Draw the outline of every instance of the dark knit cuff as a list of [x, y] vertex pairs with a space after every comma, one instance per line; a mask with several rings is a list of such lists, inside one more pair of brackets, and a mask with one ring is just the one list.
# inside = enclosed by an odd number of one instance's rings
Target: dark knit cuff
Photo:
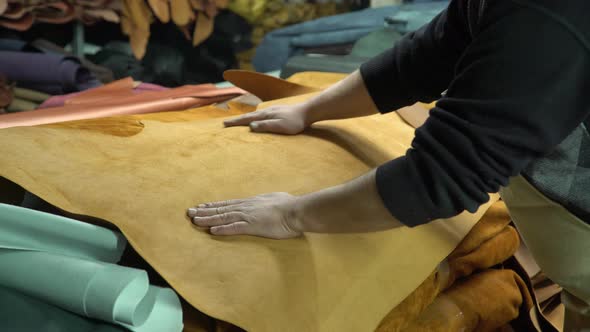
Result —
[[411, 170], [407, 159], [405, 156], [390, 161], [378, 167], [376, 174], [376, 182], [378, 191], [384, 204], [389, 211], [395, 218], [408, 227], [412, 227], [427, 223], [433, 220], [430, 207], [424, 200], [424, 195], [421, 195], [421, 190], [413, 179], [416, 179], [417, 174]]

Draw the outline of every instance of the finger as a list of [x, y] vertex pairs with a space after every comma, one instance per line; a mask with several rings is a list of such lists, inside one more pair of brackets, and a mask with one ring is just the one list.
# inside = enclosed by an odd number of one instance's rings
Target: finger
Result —
[[224, 225], [233, 223], [241, 221], [244, 221], [247, 216], [241, 212], [231, 212], [212, 216], [200, 217], [197, 216], [192, 218], [192, 222], [196, 225], [202, 227], [210, 227]]
[[218, 215], [234, 211], [236, 211], [237, 206], [233, 205], [229, 205], [231, 206], [221, 206], [209, 208], [192, 208], [188, 209], [188, 216], [192, 218], [197, 216], [200, 217], [204, 217], [209, 216]]
[[267, 113], [258, 111], [257, 111], [250, 113], [239, 116], [235, 118], [229, 119], [224, 121], [224, 125], [227, 127], [236, 126], [242, 126], [250, 124], [252, 121], [263, 120], [267, 117]]
[[285, 121], [281, 119], [270, 119], [272, 120], [257, 121], [251, 122], [250, 125], [251, 130], [255, 132], [265, 132], [282, 133], [286, 133], [284, 134], [290, 133], [289, 129], [284, 125]]
[[230, 235], [248, 235], [249, 233], [250, 224], [244, 221], [240, 221], [229, 224], [217, 226], [210, 228], [210, 232], [215, 235], [221, 235], [225, 236]]
[[210, 208], [223, 206], [236, 205], [244, 202], [246, 200], [244, 199], [234, 199], [230, 200], [227, 200], [200, 204], [195, 208]]

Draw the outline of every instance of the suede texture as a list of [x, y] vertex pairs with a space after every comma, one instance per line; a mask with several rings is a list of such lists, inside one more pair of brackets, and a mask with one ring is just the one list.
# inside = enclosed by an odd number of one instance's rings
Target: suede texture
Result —
[[[348, 181], [393, 158], [403, 155], [409, 146], [415, 130], [395, 114], [319, 123], [301, 135], [289, 136], [250, 133], [247, 127], [222, 128], [221, 120], [230, 114], [248, 110], [248, 106], [232, 107], [228, 110], [207, 107], [187, 112], [172, 112], [120, 117], [45, 126], [0, 129], [0, 154], [11, 158], [0, 158], [0, 174], [60, 208], [75, 214], [95, 217], [110, 222], [120, 229], [140, 255], [189, 303], [204, 313], [252, 331], [354, 331], [375, 329], [386, 314], [417, 288], [463, 239], [497, 196], [475, 214], [464, 213], [448, 220], [439, 220], [425, 226], [365, 234], [306, 234], [302, 238], [280, 241], [245, 236], [215, 237], [191, 224], [185, 216], [186, 209], [198, 203], [244, 197], [275, 191], [303, 194]], [[258, 107], [304, 101], [308, 94], [264, 103]]]

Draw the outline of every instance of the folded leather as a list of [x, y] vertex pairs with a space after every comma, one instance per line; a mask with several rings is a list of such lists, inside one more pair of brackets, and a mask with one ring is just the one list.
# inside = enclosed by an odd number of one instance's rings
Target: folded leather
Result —
[[435, 331], [494, 331], [517, 317], [521, 311], [521, 306], [531, 308], [533, 304], [525, 285], [520, 276], [511, 270], [499, 270], [489, 269], [458, 282], [439, 296], [418, 318], [408, 325], [404, 331]]
[[[510, 219], [505, 205], [501, 202], [496, 202], [489, 208], [481, 219], [447, 258], [415, 291], [384, 317], [377, 330], [382, 332], [403, 331], [417, 317], [446, 289], [453, 286], [458, 279], [471, 276], [475, 272], [485, 270], [503, 262], [512, 256], [520, 244], [519, 238], [515, 229], [509, 225]], [[506, 298], [507, 303], [511, 302]]]

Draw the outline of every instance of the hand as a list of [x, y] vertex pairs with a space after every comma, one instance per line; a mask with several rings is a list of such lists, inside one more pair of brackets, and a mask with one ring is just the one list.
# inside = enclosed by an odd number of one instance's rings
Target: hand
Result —
[[307, 122], [307, 113], [305, 104], [296, 104], [298, 105], [274, 106], [253, 112], [231, 119], [225, 121], [224, 124], [226, 127], [237, 126], [244, 126], [249, 125], [252, 131], [259, 132], [265, 132], [292, 135], [300, 133], [310, 125]]
[[277, 239], [293, 238], [301, 235], [299, 223], [298, 202], [297, 198], [287, 193], [269, 193], [249, 198], [201, 204], [194, 208], [188, 209], [188, 215], [193, 223], [198, 226], [210, 228], [210, 232], [215, 235], [251, 235]]

